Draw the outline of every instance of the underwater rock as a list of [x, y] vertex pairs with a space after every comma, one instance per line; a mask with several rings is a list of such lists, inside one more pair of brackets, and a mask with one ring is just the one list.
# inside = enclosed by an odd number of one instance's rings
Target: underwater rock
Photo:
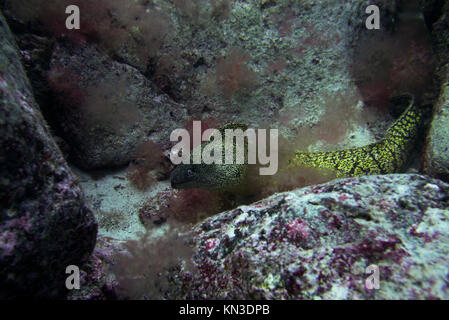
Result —
[[[447, 285], [449, 258], [449, 185], [439, 180], [416, 174], [393, 174], [334, 180], [328, 183], [308, 187], [274, 195], [261, 201], [213, 216], [195, 226], [193, 231], [196, 250], [193, 258], [196, 270], [189, 275], [178, 275], [178, 279], [184, 279], [185, 291], [176, 293], [174, 297], [206, 299], [410, 299], [449, 298], [449, 289]], [[380, 277], [379, 289], [369, 289], [367, 282], [371, 284], [374, 269]]]
[[[53, 32], [39, 30], [56, 43], [51, 65], [56, 73], [55, 83], [60, 85], [59, 92], [65, 92], [67, 81], [58, 82], [79, 76], [82, 89], [91, 86], [90, 80], [104, 92], [104, 83], [112, 75], [135, 77], [136, 92], [125, 92], [129, 80], [114, 85], [114, 95], [123, 94], [125, 103], [133, 105], [135, 96], [142, 96], [137, 108], [142, 116], [134, 111], [127, 114], [128, 124], [110, 120], [114, 112], [99, 112], [108, 114], [106, 122], [113, 122], [113, 128], [96, 125], [86, 125], [85, 121], [78, 121], [78, 113], [61, 110], [61, 104], [57, 102], [50, 108], [43, 106], [44, 116], [49, 120], [55, 115], [56, 119], [48, 122], [52, 128], [65, 127], [56, 131], [72, 149], [71, 154], [79, 165], [85, 168], [122, 165], [128, 161], [139, 137], [149, 138], [169, 148], [166, 121], [177, 122], [176, 127], [183, 128], [182, 121], [215, 118], [221, 126], [229, 122], [245, 123], [251, 127], [276, 127], [289, 139], [301, 138], [301, 148], [317, 143], [317, 147], [334, 149], [358, 146], [373, 142], [372, 134], [380, 134], [388, 116], [368, 120], [369, 107], [365, 108], [354, 80], [368, 76], [378, 66], [368, 67], [367, 75], [352, 74], [355, 48], [359, 47], [360, 39], [370, 33], [365, 26], [366, 0], [344, 2], [336, 0], [278, 1], [181, 1], [135, 2], [105, 1], [98, 5], [97, 17], [90, 9], [83, 11], [96, 22], [81, 31], [90, 45], [95, 45], [102, 50], [87, 49], [85, 44], [46, 14], [45, 7], [55, 14], [52, 2], [36, 0], [42, 7], [34, 18], [52, 27]], [[396, 0], [380, 2], [382, 29], [372, 32], [388, 34], [395, 19]], [[15, 11], [5, 5], [5, 13], [17, 26], [17, 37], [22, 38], [22, 32], [37, 33], [37, 23], [20, 23], [21, 10]], [[83, 72], [71, 76], [64, 68], [73, 66]], [[139, 50], [127, 50], [132, 48], [126, 39], [139, 42]], [[60, 49], [71, 42], [76, 49], [69, 52]], [[81, 98], [76, 90], [68, 95], [72, 101]], [[40, 97], [44, 97], [46, 92], [40, 92], [39, 81], [33, 81]], [[29, 41], [24, 41], [23, 53], [27, 54]], [[6, 1], [20, 4], [26, 1]], [[370, 129], [366, 128], [366, 121], [370, 122]], [[108, 7], [122, 5], [119, 9]], [[316, 130], [310, 134], [312, 125]], [[151, 85], [157, 95], [150, 90]], [[384, 47], [390, 51], [387, 43]]]
[[86, 43], [76, 46], [56, 44], [51, 59], [48, 75], [49, 85], [55, 93], [56, 101], [48, 108], [47, 113], [69, 146], [70, 160], [83, 169], [92, 169], [106, 167], [112, 168], [126, 165], [135, 155], [136, 149], [140, 143], [149, 138], [168, 148], [170, 132], [181, 125], [180, 120], [184, 114], [181, 107], [163, 95], [157, 95], [152, 86], [151, 82], [132, 66], [114, 60], [94, 46]]
[[[365, 1], [342, 2], [338, 1], [249, 1], [229, 1], [228, 13], [217, 18], [206, 15], [212, 1], [198, 1], [198, 10], [192, 11], [187, 8], [176, 7], [172, 30], [164, 41], [153, 67], [152, 81], [167, 94], [188, 106], [189, 115], [196, 119], [211, 117], [219, 119], [221, 125], [230, 122], [245, 123], [254, 127], [269, 126], [278, 127], [283, 134], [293, 137], [298, 134], [298, 129], [315, 125], [322, 119], [325, 110], [337, 110], [341, 114], [344, 107], [356, 107], [359, 98], [354, 92], [354, 84], [348, 71], [353, 62], [352, 52], [364, 28], [364, 20], [359, 18], [364, 11]], [[344, 103], [337, 105], [339, 94], [348, 98]], [[343, 137], [348, 125], [341, 129]], [[382, 14], [390, 11], [382, 8]]]
[[449, 182], [449, 89], [449, 30], [446, 28], [449, 23], [449, 2], [446, 2], [443, 12], [440, 19], [432, 25], [433, 29], [433, 38], [435, 50], [439, 61], [439, 76], [441, 85], [440, 94], [436, 104], [433, 117], [428, 134], [427, 139], [426, 147], [424, 155], [424, 171], [430, 175], [444, 180]]
[[424, 157], [424, 171], [431, 176], [439, 178], [449, 182], [449, 103], [449, 75], [442, 87], [438, 102], [437, 102], [427, 138], [427, 142]]
[[0, 111], [0, 278], [0, 300], [26, 296], [31, 297], [62, 298], [65, 293], [66, 267], [70, 265], [81, 266], [89, 257], [96, 242], [97, 226], [93, 214], [86, 205], [83, 193], [76, 179], [67, 165], [46, 124], [34, 99], [30, 85], [23, 68], [17, 46], [2, 14], [0, 14]]
[[71, 290], [66, 298], [69, 300], [114, 300], [119, 298], [118, 294], [117, 283], [110, 272], [110, 268], [115, 262], [114, 256], [119, 252], [124, 252], [123, 241], [114, 239], [109, 237], [99, 236], [96, 243], [95, 248], [87, 263], [83, 267], [80, 273], [80, 290]]

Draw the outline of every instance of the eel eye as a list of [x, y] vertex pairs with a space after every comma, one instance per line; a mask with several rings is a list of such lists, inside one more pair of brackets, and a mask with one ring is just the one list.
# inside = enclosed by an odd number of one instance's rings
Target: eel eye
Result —
[[187, 169], [186, 173], [188, 177], [191, 177], [193, 175], [193, 171], [191, 169]]

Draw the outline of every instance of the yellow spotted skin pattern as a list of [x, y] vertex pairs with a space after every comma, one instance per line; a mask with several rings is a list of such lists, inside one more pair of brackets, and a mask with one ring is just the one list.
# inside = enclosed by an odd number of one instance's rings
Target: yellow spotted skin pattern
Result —
[[[386, 132], [384, 138], [377, 142], [363, 147], [334, 151], [309, 153], [309, 152], [297, 151], [286, 167], [281, 169], [281, 171], [292, 168], [314, 168], [329, 169], [337, 177], [355, 176], [392, 173], [400, 171], [405, 165], [418, 137], [420, 129], [424, 121], [423, 111], [415, 105], [412, 96], [407, 94], [398, 98], [403, 100], [400, 104], [405, 110], [402, 114]], [[180, 165], [172, 172], [171, 183], [173, 188], [182, 189], [199, 188], [213, 190], [236, 190], [242, 185], [247, 174], [247, 165], [245, 160], [245, 164], [234, 165], [218, 164], [200, 164]], [[221, 128], [241, 128], [246, 131], [246, 125], [229, 124]], [[207, 144], [206, 142], [193, 152], [203, 149]], [[234, 144], [233, 148], [225, 148], [229, 153], [236, 149]]]
[[423, 122], [423, 113], [414, 103], [413, 99], [410, 95], [408, 101], [408, 106], [404, 112], [387, 131], [383, 139], [378, 142], [362, 147], [336, 151], [310, 153], [298, 151], [290, 161], [287, 168], [298, 167], [308, 167], [330, 169], [334, 171], [337, 177], [393, 173], [401, 170], [407, 161], [411, 151], [414, 147], [419, 130]]

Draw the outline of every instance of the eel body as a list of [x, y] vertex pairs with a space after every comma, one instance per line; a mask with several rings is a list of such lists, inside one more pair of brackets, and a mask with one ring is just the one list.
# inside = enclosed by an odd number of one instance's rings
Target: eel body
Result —
[[317, 168], [330, 169], [335, 172], [337, 177], [394, 173], [399, 171], [404, 167], [413, 148], [420, 128], [423, 121], [423, 114], [422, 109], [418, 108], [415, 104], [412, 97], [409, 95], [406, 102], [408, 105], [403, 113], [386, 132], [385, 136], [380, 141], [361, 147], [336, 151], [320, 152], [313, 152], [313, 153], [298, 151], [290, 161], [287, 168], [298, 167], [312, 167]]
[[[171, 175], [171, 186], [176, 189], [192, 189], [192, 188], [213, 190], [226, 191], [233, 190], [239, 187], [246, 175], [248, 167], [248, 159], [247, 155], [248, 145], [247, 140], [244, 140], [244, 159], [242, 164], [225, 164], [226, 154], [230, 153], [235, 160], [236, 148], [236, 140], [229, 145], [221, 141], [211, 141], [205, 142], [193, 149], [188, 156], [190, 159], [190, 164], [180, 164], [174, 170]], [[202, 154], [206, 147], [210, 148], [214, 145], [218, 146], [222, 155], [222, 164], [207, 164], [203, 163], [197, 164], [193, 164], [194, 155]], [[230, 123], [218, 129], [224, 137], [225, 129], [240, 129], [244, 132], [248, 127], [244, 124], [238, 124]]]
[[[280, 170], [295, 168], [315, 168], [330, 169], [339, 177], [394, 173], [400, 171], [406, 163], [415, 145], [424, 117], [422, 110], [415, 104], [412, 96], [407, 94], [400, 97], [400, 103], [406, 108], [401, 115], [386, 132], [385, 136], [378, 142], [361, 147], [335, 151], [313, 152], [296, 151], [286, 167]], [[233, 164], [229, 165], [223, 164], [181, 164], [172, 172], [171, 181], [173, 188], [183, 189], [196, 188], [225, 191], [231, 190], [243, 182], [248, 164], [239, 165]], [[201, 145], [201, 151], [208, 142]], [[226, 150], [230, 153], [231, 148]]]

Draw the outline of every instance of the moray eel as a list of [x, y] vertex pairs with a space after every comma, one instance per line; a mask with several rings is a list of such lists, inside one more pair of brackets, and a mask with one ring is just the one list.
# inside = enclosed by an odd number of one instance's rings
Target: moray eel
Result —
[[[232, 146], [228, 146], [223, 142], [222, 157], [222, 164], [193, 164], [193, 160], [194, 154], [198, 152], [202, 154], [205, 147], [216, 142], [212, 141], [206, 142], [193, 149], [190, 155], [190, 164], [179, 164], [174, 170], [171, 175], [171, 186], [176, 189], [189, 189], [193, 188], [225, 191], [232, 190], [238, 187], [244, 179], [247, 172], [248, 162], [247, 151], [248, 145], [246, 140], [244, 147], [244, 160], [243, 164], [225, 164], [225, 157], [226, 153], [231, 153], [235, 154], [236, 141], [234, 140]], [[240, 129], [244, 132], [248, 127], [243, 124], [230, 123], [218, 129], [224, 138], [225, 129]]]
[[[361, 147], [335, 151], [319, 152], [311, 152], [297, 151], [286, 167], [280, 170], [290, 169], [295, 167], [304, 168], [314, 168], [331, 169], [339, 177], [394, 173], [400, 171], [408, 160], [411, 152], [415, 145], [424, 117], [422, 109], [415, 105], [413, 96], [406, 94], [395, 98], [395, 104], [406, 108], [401, 115], [386, 132], [385, 136], [378, 142]], [[188, 164], [190, 165], [181, 164], [172, 172], [171, 183], [173, 188], [182, 189], [195, 188], [224, 191], [233, 189], [242, 182], [247, 171], [247, 165]], [[201, 144], [201, 150], [209, 142]], [[239, 126], [232, 123], [231, 127]]]
[[414, 102], [413, 97], [409, 95], [397, 97], [398, 103], [406, 103], [406, 108], [404, 112], [386, 132], [385, 136], [379, 142], [362, 147], [336, 151], [307, 153], [309, 152], [296, 152], [294, 157], [290, 161], [288, 168], [297, 166], [302, 167], [314, 167], [334, 170], [338, 177], [394, 173], [402, 169], [408, 159], [410, 152], [413, 148], [420, 128], [423, 121], [423, 114], [422, 109], [417, 107]]

